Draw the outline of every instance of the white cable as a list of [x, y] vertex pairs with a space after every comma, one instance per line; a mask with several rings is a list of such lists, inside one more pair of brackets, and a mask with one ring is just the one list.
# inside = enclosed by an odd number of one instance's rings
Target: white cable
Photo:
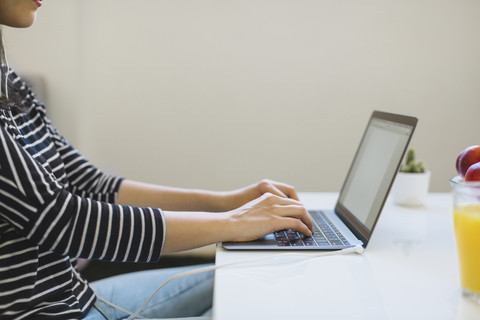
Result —
[[360, 245], [357, 246], [333, 251], [326, 251], [315, 254], [294, 252], [282, 253], [260, 258], [244, 260], [201, 268], [188, 271], [173, 276], [160, 285], [145, 303], [133, 313], [126, 310], [104, 299], [97, 294], [98, 299], [111, 306], [129, 315], [130, 315], [127, 320], [131, 320], [135, 318], [144, 318], [138, 314], [146, 307], [161, 288], [172, 281], [187, 276], [210, 271], [231, 266], [256, 262], [288, 256], [300, 256], [313, 258], [337, 255], [343, 254], [356, 253], [361, 254], [365, 249]]
[[138, 319], [145, 319], [145, 318], [141, 316], [126, 310], [121, 307], [114, 304], [103, 298], [96, 293], [95, 293], [97, 298], [106, 304], [118, 310], [123, 312], [128, 315], [129, 315]]

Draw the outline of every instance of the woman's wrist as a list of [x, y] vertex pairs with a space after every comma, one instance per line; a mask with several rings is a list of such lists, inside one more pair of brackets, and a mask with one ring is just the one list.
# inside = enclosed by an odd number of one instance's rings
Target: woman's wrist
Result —
[[203, 211], [212, 212], [228, 212], [238, 208], [242, 206], [249, 201], [253, 200], [253, 197], [248, 197], [240, 192], [238, 191], [226, 191], [222, 192], [218, 191], [199, 191], [203, 200], [199, 201], [204, 205], [202, 207]]
[[192, 211], [214, 212], [218, 213], [222, 212], [226, 212], [230, 210], [228, 204], [229, 202], [227, 194], [228, 193], [222, 192], [203, 190], [187, 190], [188, 194], [187, 199], [190, 199], [191, 203]]
[[[232, 241], [238, 237], [237, 223], [231, 217], [230, 212], [217, 212], [211, 213], [186, 211], [188, 212], [178, 212], [164, 211], [166, 226], [166, 235], [164, 245], [162, 250], [163, 254], [176, 252], [196, 248], [215, 243], [227, 241]], [[193, 233], [196, 237], [191, 237]]]

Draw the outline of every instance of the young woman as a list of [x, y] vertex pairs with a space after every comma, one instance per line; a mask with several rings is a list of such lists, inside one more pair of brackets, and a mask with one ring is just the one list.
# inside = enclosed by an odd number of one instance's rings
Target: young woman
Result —
[[[137, 182], [109, 175], [98, 170], [85, 159], [59, 134], [46, 115], [45, 107], [37, 99], [25, 83], [7, 66], [3, 41], [0, 46], [1, 73], [0, 98], [0, 319], [122, 319], [128, 315], [100, 301], [99, 296], [131, 312], [139, 308], [162, 282], [185, 268], [176, 268], [134, 273], [88, 284], [76, 269], [76, 258], [147, 262], [156, 261], [165, 253], [183, 250], [218, 242], [252, 240], [277, 230], [291, 228], [311, 236], [311, 221], [305, 209], [299, 202], [294, 188], [285, 184], [265, 180], [242, 189], [228, 192], [214, 192], [180, 189]], [[200, 316], [211, 307], [212, 273], [205, 273], [181, 279], [164, 288], [140, 315], [149, 318]], [[22, 28], [32, 26], [43, 0], [0, 0], [0, 25]]]

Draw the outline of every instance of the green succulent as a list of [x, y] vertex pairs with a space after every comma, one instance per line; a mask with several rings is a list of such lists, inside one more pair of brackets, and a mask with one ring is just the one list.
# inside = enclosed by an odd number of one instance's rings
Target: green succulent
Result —
[[421, 173], [425, 172], [425, 166], [423, 162], [421, 161], [416, 161], [415, 156], [415, 152], [414, 148], [410, 147], [407, 153], [404, 163], [401, 165], [400, 172], [415, 173]]

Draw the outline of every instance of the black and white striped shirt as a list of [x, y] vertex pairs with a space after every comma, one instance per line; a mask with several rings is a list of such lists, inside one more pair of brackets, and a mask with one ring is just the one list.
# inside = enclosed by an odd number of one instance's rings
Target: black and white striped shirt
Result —
[[74, 149], [57, 131], [46, 116], [45, 108], [13, 71], [8, 76], [14, 83], [15, 90], [21, 94], [24, 111], [14, 108], [10, 110], [0, 110], [0, 319], [81, 319], [95, 302], [95, 295], [75, 268], [77, 258], [98, 259], [113, 261], [155, 261], [159, 260], [164, 237], [164, 220], [160, 209], [121, 206], [114, 203], [122, 179], [108, 175], [95, 168]]

